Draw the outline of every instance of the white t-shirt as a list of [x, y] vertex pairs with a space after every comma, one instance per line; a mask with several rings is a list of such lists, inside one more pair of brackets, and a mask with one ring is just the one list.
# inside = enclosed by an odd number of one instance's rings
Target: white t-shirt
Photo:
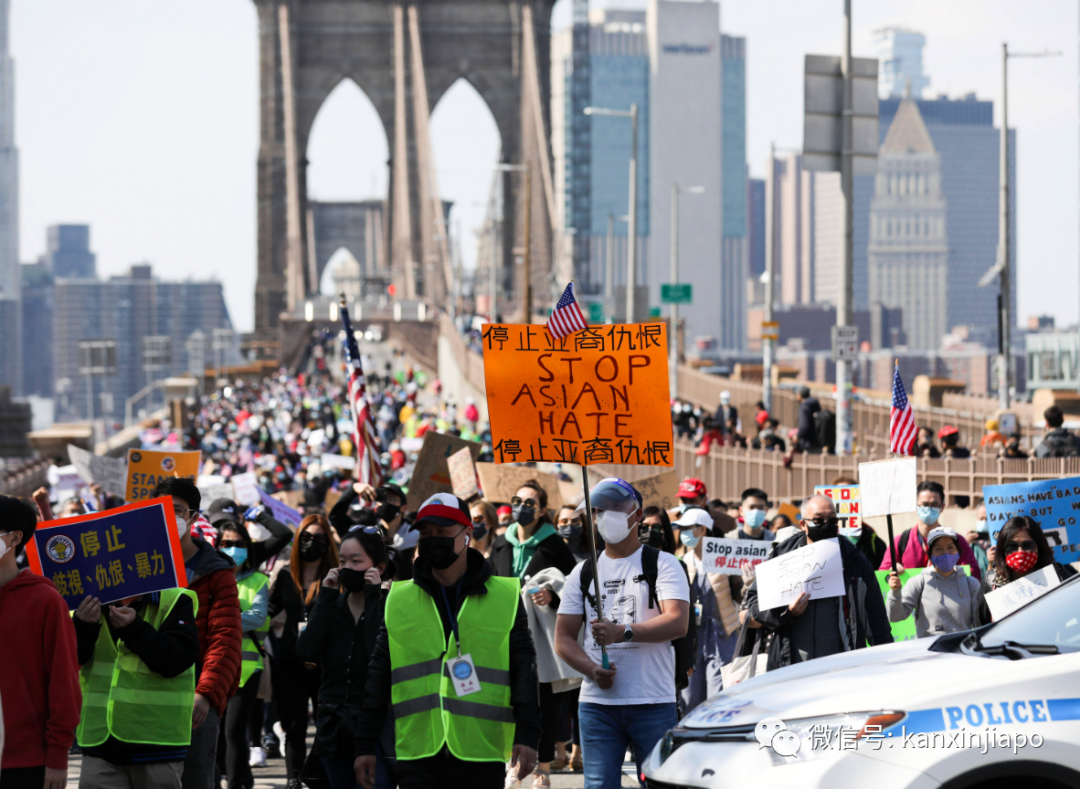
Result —
[[[674, 650], [670, 643], [637, 643], [632, 641], [616, 643], [607, 647], [610, 662], [618, 668], [613, 688], [603, 691], [587, 678], [583, 682], [580, 700], [600, 704], [649, 704], [672, 703], [676, 700], [674, 675], [675, 669]], [[627, 558], [613, 559], [601, 552], [598, 561], [604, 619], [622, 624], [645, 623], [662, 613], [658, 607], [649, 608], [649, 585], [642, 576], [641, 549]], [[563, 588], [558, 613], [562, 615], [585, 615], [586, 629], [583, 648], [598, 665], [602, 663], [601, 650], [592, 637], [590, 621], [598, 617], [591, 604], [587, 613], [581, 592], [581, 573], [585, 563], [579, 563], [571, 573]], [[685, 573], [676, 556], [661, 551], [658, 557], [657, 597], [661, 600], [676, 600], [689, 601], [689, 587]]]

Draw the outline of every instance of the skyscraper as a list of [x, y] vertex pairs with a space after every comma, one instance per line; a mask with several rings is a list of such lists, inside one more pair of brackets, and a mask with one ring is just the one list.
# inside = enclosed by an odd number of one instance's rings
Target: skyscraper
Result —
[[18, 153], [15, 145], [14, 84], [14, 64], [9, 54], [9, 0], [0, 0], [0, 337], [5, 338], [0, 344], [0, 384], [9, 385], [15, 395], [22, 394], [21, 325], [20, 282], [18, 220]]
[[56, 278], [94, 278], [96, 274], [96, 255], [90, 251], [90, 227], [86, 225], [55, 225], [47, 228], [47, 250], [43, 260], [49, 272]]
[[722, 76], [721, 110], [722, 144], [721, 148], [722, 208], [721, 286], [722, 300], [721, 323], [719, 340], [721, 348], [737, 351], [746, 350], [746, 316], [745, 283], [749, 268], [749, 226], [747, 202], [746, 129], [746, 38], [721, 35], [720, 45]]
[[947, 329], [947, 271], [949, 248], [946, 224], [946, 206], [941, 183], [941, 160], [914, 101], [906, 99], [901, 102], [880, 149], [878, 171], [875, 176], [875, 194], [870, 206], [869, 297], [871, 304], [902, 308], [904, 327], [910, 349], [932, 351], [938, 350]]
[[909, 88], [911, 97], [920, 98], [924, 89], [930, 85], [930, 78], [922, 73], [922, 49], [925, 44], [925, 38], [921, 33], [900, 27], [885, 27], [874, 31], [874, 44], [879, 61], [879, 98], [901, 98]]

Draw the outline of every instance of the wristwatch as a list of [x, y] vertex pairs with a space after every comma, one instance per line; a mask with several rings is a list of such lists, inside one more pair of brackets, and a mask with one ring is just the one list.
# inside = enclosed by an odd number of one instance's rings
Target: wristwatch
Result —
[[624, 630], [623, 641], [626, 642], [632, 641], [633, 637], [633, 631], [631, 625], [626, 625]]

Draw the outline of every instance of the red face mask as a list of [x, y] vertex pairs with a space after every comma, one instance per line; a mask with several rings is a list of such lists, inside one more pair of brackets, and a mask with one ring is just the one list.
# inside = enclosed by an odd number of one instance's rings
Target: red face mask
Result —
[[1038, 560], [1038, 552], [1018, 551], [1006, 556], [1006, 563], [1009, 568], [1018, 573], [1026, 573], [1034, 567]]

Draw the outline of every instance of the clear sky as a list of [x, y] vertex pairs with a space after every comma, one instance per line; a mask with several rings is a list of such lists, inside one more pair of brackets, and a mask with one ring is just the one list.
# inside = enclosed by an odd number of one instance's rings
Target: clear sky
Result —
[[[257, 20], [252, 0], [12, 0], [12, 50], [16, 61], [17, 141], [21, 154], [21, 254], [27, 262], [43, 253], [46, 226], [62, 222], [90, 223], [100, 274], [120, 273], [134, 262], [149, 261], [165, 279], [220, 277], [235, 325], [243, 331], [252, 328], [256, 245], [255, 167], [258, 143]], [[1000, 119], [1002, 40], [1015, 50], [1059, 50], [1063, 57], [1010, 63], [1010, 124], [1018, 129], [1018, 244], [1019, 320], [1033, 313], [1052, 313], [1062, 323], [1076, 322], [1080, 309], [1080, 136], [1078, 129], [1078, 2], [1060, 0], [854, 0], [854, 47], [856, 56], [872, 56], [872, 30], [885, 25], [903, 25], [925, 34], [924, 69], [932, 80], [925, 96], [967, 94], [993, 100]], [[781, 146], [802, 146], [802, 61], [805, 53], [840, 54], [842, 0], [731, 0], [721, 3], [722, 29], [748, 38], [748, 158], [752, 174], [762, 174], [770, 140]], [[474, 230], [482, 220], [500, 140], [492, 119], [474, 90], [459, 82], [437, 106], [431, 123], [440, 192], [457, 204], [450, 229], [460, 228], [466, 266], [475, 256]], [[385, 191], [387, 143], [371, 104], [352, 84], [340, 86], [317, 119], [308, 151], [310, 195], [322, 199], [356, 199], [380, 195]], [[569, 0], [558, 0], [555, 27], [569, 23]], [[644, 8], [641, 1], [596, 4]]]

